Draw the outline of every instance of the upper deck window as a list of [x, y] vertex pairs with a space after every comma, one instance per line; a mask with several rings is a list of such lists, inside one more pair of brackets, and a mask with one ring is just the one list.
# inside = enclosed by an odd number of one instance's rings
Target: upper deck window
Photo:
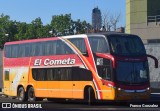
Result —
[[130, 54], [130, 56], [134, 55], [132, 56], [137, 55], [142, 55], [146, 54], [146, 52], [143, 44], [141, 40], [138, 36], [130, 35], [112, 35], [108, 36], [108, 39], [110, 46], [111, 53], [118, 55], [124, 55], [129, 56]]
[[18, 58], [23, 57], [40, 56], [57, 55], [63, 55], [70, 54], [74, 54], [73, 50], [67, 45], [62, 41], [60, 40], [55, 40], [53, 41], [48, 41], [40, 42], [36, 42], [20, 44], [6, 45], [4, 50], [5, 52], [5, 57], [10, 58]]
[[87, 50], [86, 47], [85, 41], [84, 38], [69, 38], [71, 39], [67, 39], [72, 43], [80, 50], [82, 54], [85, 54]]
[[89, 41], [91, 46], [91, 48], [94, 54], [95, 53], [108, 53], [109, 52], [109, 48], [105, 38], [103, 37], [93, 36], [95, 37], [89, 37]]

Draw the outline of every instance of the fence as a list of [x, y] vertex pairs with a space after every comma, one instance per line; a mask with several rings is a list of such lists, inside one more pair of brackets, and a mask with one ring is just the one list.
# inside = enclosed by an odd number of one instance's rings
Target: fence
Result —
[[157, 15], [153, 16], [148, 16], [147, 18], [147, 22], [160, 22], [160, 15]]

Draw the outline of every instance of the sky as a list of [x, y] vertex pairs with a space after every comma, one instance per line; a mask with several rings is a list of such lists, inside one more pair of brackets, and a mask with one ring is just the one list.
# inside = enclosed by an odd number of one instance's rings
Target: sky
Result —
[[46, 24], [50, 24], [51, 20], [53, 15], [70, 14], [71, 12], [71, 18], [74, 20], [80, 19], [81, 21], [85, 20], [90, 23], [92, 22], [92, 16], [91, 16], [93, 8], [98, 7], [101, 11], [102, 14], [105, 13], [109, 12], [110, 16], [112, 14], [116, 15], [120, 13], [121, 14], [120, 18], [120, 22], [118, 24], [119, 27], [124, 26], [125, 26], [125, 0], [0, 0], [0, 14], [9, 15], [11, 20], [15, 20], [17, 21], [31, 23], [31, 21], [36, 19], [36, 18], [40, 17], [44, 25]]

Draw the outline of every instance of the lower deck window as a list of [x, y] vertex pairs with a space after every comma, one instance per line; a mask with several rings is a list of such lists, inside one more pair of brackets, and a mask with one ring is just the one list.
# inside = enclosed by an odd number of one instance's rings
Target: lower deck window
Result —
[[92, 81], [93, 79], [91, 71], [89, 71], [89, 70], [77, 67], [70, 67], [66, 68], [33, 68], [32, 71], [32, 76], [34, 80], [39, 81]]

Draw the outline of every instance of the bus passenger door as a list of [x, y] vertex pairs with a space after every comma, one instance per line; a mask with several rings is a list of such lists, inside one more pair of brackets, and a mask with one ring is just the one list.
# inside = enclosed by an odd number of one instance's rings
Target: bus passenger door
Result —
[[102, 89], [101, 90], [101, 91], [103, 95], [103, 99], [113, 99], [114, 97], [114, 93], [115, 91], [112, 85], [113, 81], [112, 83], [113, 78], [112, 74], [113, 72], [112, 68], [112, 64], [111, 60], [107, 59], [101, 59], [104, 61], [100, 64], [99, 59], [100, 59], [102, 58], [96, 58], [95, 61], [96, 59], [96, 63], [98, 74], [101, 78], [102, 78], [100, 82], [99, 80], [99, 84], [100, 84]]

